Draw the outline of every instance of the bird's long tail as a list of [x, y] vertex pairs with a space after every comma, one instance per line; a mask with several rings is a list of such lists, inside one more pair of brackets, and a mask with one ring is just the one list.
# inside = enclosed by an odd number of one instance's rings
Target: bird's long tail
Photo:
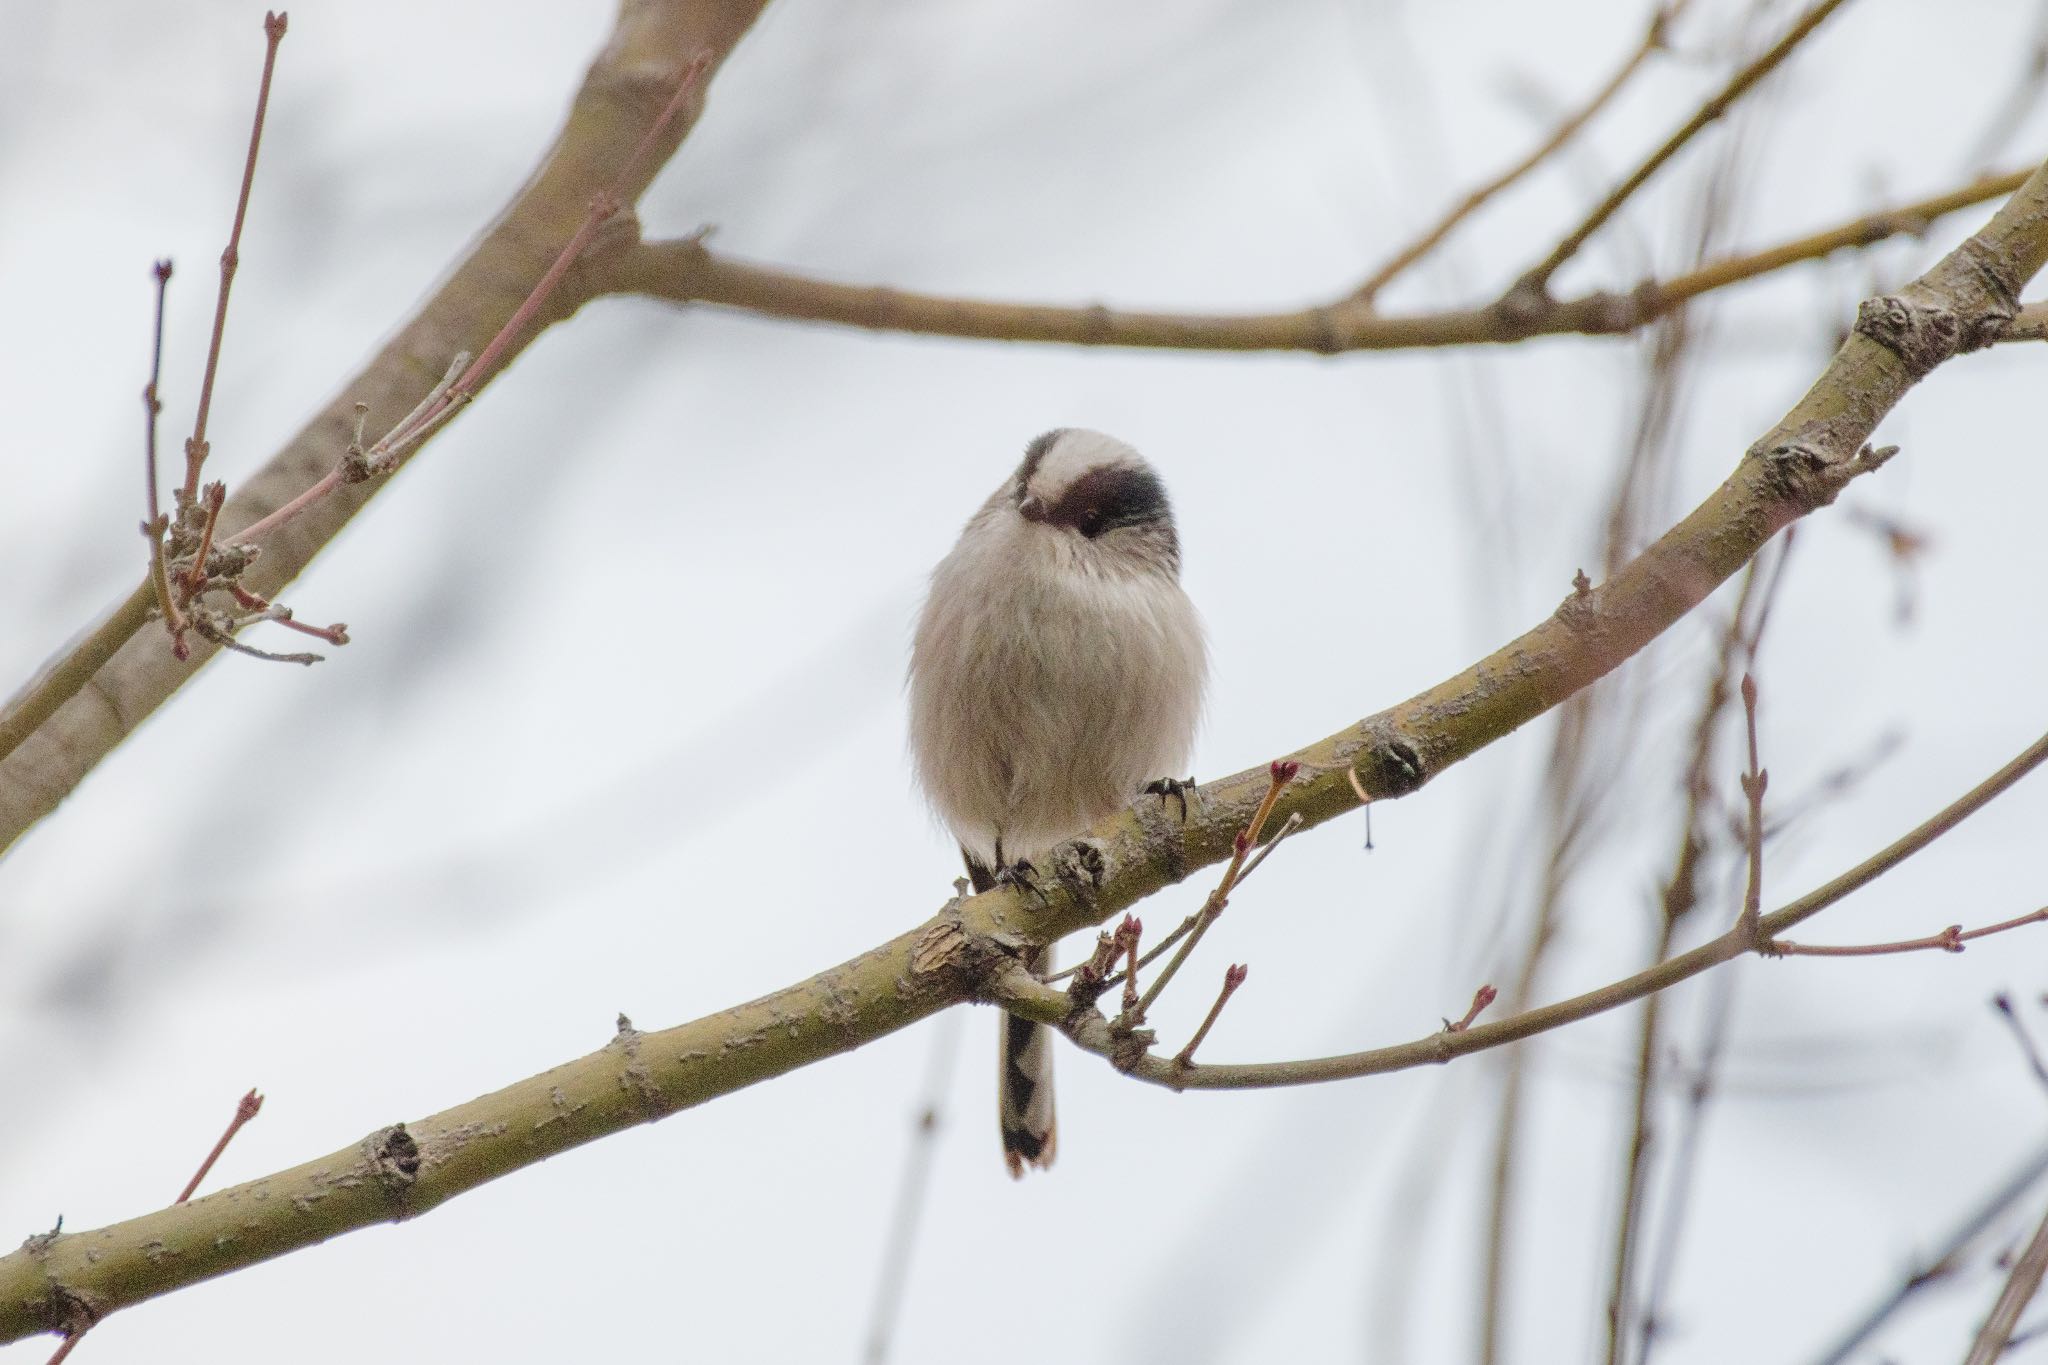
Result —
[[[1005, 1161], [1013, 1178], [1021, 1178], [1028, 1166], [1050, 1167], [1056, 1154], [1056, 1133], [1050, 1033], [1044, 1026], [1006, 1013], [1000, 1021], [998, 1097], [998, 1117]], [[992, 873], [971, 857], [967, 860], [971, 883], [978, 894], [996, 886]], [[1039, 948], [1024, 957], [1025, 966], [1042, 977], [1050, 971], [1051, 948]]]

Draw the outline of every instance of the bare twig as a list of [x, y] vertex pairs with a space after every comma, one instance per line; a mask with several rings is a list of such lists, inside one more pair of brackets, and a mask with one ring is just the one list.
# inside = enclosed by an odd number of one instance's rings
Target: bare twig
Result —
[[194, 503], [198, 497], [200, 472], [209, 450], [206, 433], [222, 345], [230, 292], [239, 263], [239, 248], [250, 198], [278, 50], [287, 28], [287, 15], [282, 12], [265, 12], [266, 52], [236, 208], [228, 242], [220, 259], [220, 280], [211, 334], [192, 434], [185, 443], [186, 473], [178, 501], [181, 509]]
[[[1124, 1056], [1118, 1068], [1141, 1080], [1175, 1089], [1256, 1089], [1318, 1084], [1433, 1065], [1518, 1041], [1625, 1005], [1757, 950], [1757, 942], [1738, 925], [1717, 938], [1620, 980], [1552, 1004], [1528, 1008], [1491, 1023], [1476, 1023], [1458, 1034], [1440, 1030], [1411, 1042], [1335, 1056], [1295, 1061], [1212, 1065], [1186, 1070], [1173, 1067], [1169, 1058]], [[1825, 884], [1760, 919], [1758, 932], [1771, 937], [1822, 912], [1933, 843], [2048, 759], [2048, 734], [2042, 736], [1985, 780], [1885, 848]], [[1068, 996], [1025, 974], [1010, 973], [992, 986], [993, 997], [1030, 1017], [1059, 1026], [1083, 1049], [1109, 1057], [1118, 1046], [1107, 1021], [1089, 1011], [1075, 1012]]]
[[[1114, 932], [1099, 932], [1094, 950], [1089, 958], [1071, 968], [1043, 977], [1049, 984], [1071, 977], [1075, 979], [1071, 988], [1078, 1002], [1090, 1003], [1122, 977], [1110, 976], [1115, 963], [1126, 956], [1129, 947], [1134, 946], [1142, 934], [1142, 923], [1137, 917], [1127, 914]], [[1144, 965], [1153, 955], [1149, 954], [1136, 965]]]
[[[1230, 894], [1248, 872], [1247, 859], [1253, 850], [1284, 788], [1299, 774], [1300, 764], [1293, 760], [1275, 760], [1269, 767], [1269, 788], [1249, 823], [1236, 837], [1231, 858], [1215, 889], [1209, 895], [1179, 949], [1133, 1007], [1127, 1004], [1118, 1020], [1126, 1028], [1140, 1023], [1227, 905]], [[1130, 970], [1134, 973], [1137, 965], [1134, 959]], [[1289, 832], [1284, 829], [1275, 841]]]
[[1735, 928], [1761, 946], [1763, 942], [1760, 928], [1762, 875], [1763, 799], [1768, 781], [1768, 773], [1760, 765], [1757, 732], [1757, 688], [1752, 676], [1746, 672], [1741, 680], [1740, 691], [1744, 706], [1749, 766], [1740, 781], [1748, 806], [1746, 845], [1748, 869], [1743, 906]]
[[1547, 296], [1550, 279], [1626, 202], [1700, 132], [1722, 117], [1743, 94], [1782, 64], [1792, 51], [1841, 6], [1844, 0], [1818, 0], [1787, 31], [1780, 40], [1737, 71], [1724, 86], [1700, 106], [1690, 118], [1616, 186], [1579, 226], [1566, 235], [1543, 261], [1524, 274], [1509, 292], [1509, 299], [1540, 301]]
[[1960, 953], [1969, 941], [2048, 920], [2048, 906], [2024, 915], [1966, 932], [1960, 924], [1953, 924], [1932, 935], [1901, 941], [1861, 945], [1821, 945], [1796, 943], [1789, 940], [1772, 940], [1764, 950], [1769, 956], [1856, 957], [1884, 955], [1930, 950]]
[[154, 290], [154, 315], [150, 372], [143, 394], [146, 417], [145, 448], [147, 525], [156, 523], [160, 517], [158, 461], [157, 454], [158, 421], [163, 406], [159, 396], [161, 371], [167, 286], [173, 272], [172, 262], [167, 258], [156, 262], [153, 268]]
[[[173, 1203], [182, 1204], [188, 1201], [235, 1136], [261, 1109], [263, 1098], [253, 1087], [239, 1101], [234, 1115], [221, 1135]], [[70, 1331], [50, 1358], [47, 1365], [61, 1365], [90, 1328], [89, 1324]]]
[[191, 1197], [239, 1131], [260, 1112], [264, 1097], [253, 1087], [238, 1102], [236, 1111], [214, 1146], [203, 1160], [174, 1202], [183, 1204]]
[[1117, 933], [1117, 939], [1123, 946], [1126, 958], [1121, 1005], [1124, 1016], [1134, 1019], [1138, 1017], [1140, 998], [1137, 987], [1139, 966], [1138, 946], [1142, 932], [1142, 921], [1128, 915]]
[[1243, 983], [1248, 974], [1248, 966], [1241, 964], [1234, 964], [1227, 968], [1219, 993], [1202, 1022], [1188, 1042], [1173, 1059], [1175, 1065], [1183, 1068], [1192, 1066], [1194, 1052], [1206, 1038], [1229, 999]]
[[226, 498], [226, 486], [217, 480], [204, 485], [199, 504], [204, 516], [192, 561], [184, 576], [183, 589], [188, 595], [198, 592], [205, 584], [208, 576], [207, 563], [212, 550], [220, 513]]
[[170, 525], [169, 517], [160, 513], [140, 526], [149, 544], [149, 587], [153, 593], [156, 610], [163, 620], [170, 637], [174, 656], [182, 660], [189, 656], [189, 647], [184, 638], [189, 625], [181, 610], [169, 576], [165, 555], [165, 537]]
[[1602, 86], [1578, 108], [1559, 121], [1547, 137], [1513, 165], [1470, 191], [1431, 227], [1396, 254], [1355, 290], [1351, 298], [1370, 303], [1392, 280], [1431, 253], [1459, 224], [1554, 155], [1613, 100], [1650, 57], [1667, 46], [1669, 29], [1690, 0], [1679, 0], [1656, 8], [1642, 38]]
[[1237, 882], [1240, 886], [1288, 837], [1303, 827], [1304, 819], [1299, 812], [1292, 812], [1273, 836], [1255, 851], [1238, 874]]
[[211, 643], [236, 653], [267, 662], [295, 664], [309, 666], [321, 662], [323, 656], [309, 652], [276, 652], [249, 645], [237, 639], [227, 625], [200, 616], [192, 622], [192, 628]]
[[336, 623], [326, 626], [316, 626], [297, 620], [290, 608], [273, 605], [263, 610], [263, 617], [289, 629], [317, 638], [337, 647], [350, 643], [346, 623]]

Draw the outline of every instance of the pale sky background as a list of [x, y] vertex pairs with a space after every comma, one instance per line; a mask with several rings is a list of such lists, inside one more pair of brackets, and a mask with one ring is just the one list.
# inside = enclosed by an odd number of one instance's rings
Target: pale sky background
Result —
[[[312, 671], [219, 660], [0, 864], [0, 1241], [123, 1220], [172, 1197], [249, 1085], [269, 1096], [207, 1188], [281, 1169], [599, 1047], [620, 1011], [662, 1028], [793, 982], [919, 922], [944, 900], [958, 863], [909, 786], [900, 680], [922, 576], [1039, 430], [1096, 425], [1138, 444], [1172, 488], [1216, 667], [1194, 771], [1207, 779], [1262, 762], [1436, 682], [1549, 611], [1598, 552], [1605, 495], [1641, 393], [1642, 342], [1562, 339], [1487, 351], [1340, 357], [1137, 354], [886, 337], [612, 300], [546, 336], [359, 518], [285, 600], [356, 639]], [[961, 1030], [896, 1361], [1437, 1361], [1472, 1358], [1490, 1136], [1505, 1056], [1301, 1092], [1172, 1097], [1062, 1048], [1058, 1168], [1012, 1185], [993, 1134], [993, 1017], [970, 1010], [501, 1180], [405, 1226], [364, 1231], [114, 1316], [74, 1361], [855, 1360], [861, 1352], [887, 1218], [935, 1040]], [[841, 278], [972, 294], [1199, 309], [1295, 306], [1339, 295], [1608, 73], [1645, 22], [1643, 3], [1095, 3], [779, 0], [712, 86], [709, 114], [642, 206], [654, 234], [716, 223], [722, 249]], [[9, 689], [136, 578], [150, 261], [176, 258], [165, 388], [171, 443], [186, 430], [261, 51], [260, 7], [198, 2], [11, 3], [0, 11], [0, 390], [7, 419], [0, 689]], [[1658, 1361], [1809, 1361], [2048, 1136], [2048, 1101], [1986, 1000], [2009, 988], [2043, 1034], [2048, 938], [2035, 930], [1943, 956], [1737, 964], [1668, 997], [1684, 1058], [1723, 990], [1734, 1011]], [[1890, 756], [1771, 845], [1767, 904], [1825, 881], [1975, 783], [2044, 728], [2042, 350], [2011, 347], [1944, 367], [1879, 432], [1906, 452], [1805, 530], [1759, 666], [1773, 808], [1789, 810], [1891, 738]], [[292, 7], [215, 408], [212, 477], [241, 478], [337, 388], [523, 180], [611, 21], [608, 6], [315, 0]], [[1415, 1038], [1519, 961], [1543, 834], [1546, 719], [1377, 814], [1371, 855], [1355, 816], [1292, 842], [1243, 893], [1157, 1021], [1177, 1047], [1227, 961], [1252, 967], [1204, 1056], [1276, 1060]], [[2035, 41], [2038, 5], [1856, 0], [1758, 100], [1731, 242], [1758, 245], [1965, 180]], [[1508, 1360], [1582, 1360], [1598, 1352], [1637, 1016], [1624, 1012], [1535, 1043]], [[1991, 210], [1909, 240], [1726, 294], [1681, 418], [1667, 520], [1697, 502], [1812, 379], [1860, 296], [1906, 278]], [[1678, 754], [1716, 621], [1702, 614], [1631, 666], [1647, 722], [1614, 769], [1604, 836], [1567, 899], [1546, 999], [1640, 966], [1675, 832]], [[1388, 308], [1489, 298], [1726, 74], [1739, 3], [1698, 0], [1679, 40], [1573, 154], [1470, 228]], [[2012, 917], [2048, 900], [2040, 775], [1898, 873], [1804, 929], [1813, 942], [1875, 941]], [[1956, 1360], [1998, 1284], [1986, 1262], [2041, 1216], [2039, 1189], [1861, 1360]], [[1567, 270], [1562, 289], [1627, 284], [1679, 258], [1710, 138]], [[1848, 509], [1901, 518], [1930, 539], [1902, 625], [1898, 573]], [[2002, 168], [2048, 152], [2048, 121], [2031, 108], [1987, 160]], [[1162, 926], [1199, 904], [1202, 876], [1143, 907]], [[1737, 888], [1718, 863], [1703, 931], [1734, 913]], [[46, 1359], [49, 1338], [0, 1349], [0, 1365]]]

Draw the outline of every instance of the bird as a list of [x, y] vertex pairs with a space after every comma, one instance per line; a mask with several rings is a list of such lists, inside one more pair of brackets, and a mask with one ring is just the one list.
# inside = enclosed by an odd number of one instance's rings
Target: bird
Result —
[[[916, 777], [935, 814], [959, 844], [976, 894], [1033, 874], [1032, 862], [1152, 788], [1178, 791], [1200, 719], [1208, 653], [1200, 618], [1180, 583], [1181, 548], [1165, 486], [1154, 468], [1130, 445], [1095, 430], [1059, 427], [1030, 441], [1017, 468], [968, 521], [950, 552], [935, 567], [914, 634], [909, 675], [909, 738]], [[1049, 1038], [1045, 1027], [1008, 1014], [1001, 1022], [998, 1111], [1005, 1162], [1013, 1178], [1052, 1164], [1057, 1147]], [[1049, 948], [1026, 955], [1025, 965], [1043, 977], [1051, 967]]]

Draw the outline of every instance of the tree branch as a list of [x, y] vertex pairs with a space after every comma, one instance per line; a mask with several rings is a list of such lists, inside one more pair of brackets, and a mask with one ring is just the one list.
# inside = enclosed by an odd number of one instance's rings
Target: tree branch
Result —
[[[1802, 261], [1923, 229], [1932, 218], [2010, 191], [2025, 177], [2019, 172], [1969, 186], [1622, 294], [1601, 292], [1528, 310], [1527, 301], [1407, 317], [1381, 317], [1361, 298], [1289, 313], [1240, 316], [1117, 313], [1109, 310], [977, 302], [826, 283], [712, 257], [695, 238], [605, 250], [574, 273], [562, 307], [546, 312], [505, 358], [509, 363], [544, 329], [599, 294], [625, 292], [847, 325], [965, 337], [1224, 350], [1285, 349], [1318, 352], [1509, 342], [1536, 335], [1625, 333], [1663, 315], [1692, 297]], [[353, 427], [358, 401], [378, 412], [406, 412], [455, 353], [481, 348], [530, 294], [555, 245], [565, 240], [675, 83], [681, 53], [710, 52], [715, 70], [766, 0], [653, 0], [623, 7], [618, 27], [590, 71], [543, 166], [423, 308], [339, 395], [229, 501], [222, 520], [230, 536], [292, 503], [331, 473]], [[34, 824], [216, 652], [203, 640], [181, 660], [137, 634], [148, 621], [154, 593], [146, 580], [49, 662], [0, 711], [0, 853]], [[274, 597], [382, 486], [376, 481], [349, 488], [269, 541], [244, 586], [264, 598]], [[700, 99], [671, 128], [632, 181], [630, 203], [694, 123]]]
[[[1268, 764], [1203, 787], [1189, 817], [1169, 818], [1167, 802], [1148, 797], [1092, 829], [1101, 875], [953, 899], [928, 923], [840, 966], [752, 1003], [654, 1034], [625, 1029], [603, 1050], [426, 1119], [380, 1129], [356, 1145], [278, 1174], [95, 1232], [40, 1235], [0, 1261], [0, 1343], [41, 1331], [73, 1330], [114, 1310], [374, 1223], [402, 1220], [527, 1164], [851, 1049], [965, 999], [997, 999], [1019, 1013], [1060, 1025], [1091, 1051], [1109, 1047], [1109, 1023], [1093, 1011], [1075, 1025], [1068, 995], [1022, 972], [1014, 952], [1089, 927], [1234, 852], [1235, 838], [1274, 786]], [[2048, 167], [2042, 168], [1982, 230], [1899, 295], [1872, 301], [1818, 383], [1700, 507], [1601, 587], [1582, 584], [1550, 618], [1453, 679], [1289, 756], [1300, 772], [1273, 803], [1272, 814], [1317, 825], [1358, 807], [1354, 781], [1374, 800], [1405, 795], [1621, 664], [1711, 592], [1789, 522], [1829, 502], [1845, 484], [1883, 461], [1863, 444], [1883, 415], [1940, 360], [1988, 340], [2013, 313], [2015, 293], [2048, 259]], [[1238, 1088], [1298, 1084], [1438, 1063], [1613, 1008], [1748, 950], [1731, 935], [1590, 995], [1396, 1047], [1319, 1061], [1251, 1066], [1176, 1065], [1166, 1058], [1138, 1058], [1133, 1074], [1175, 1088]], [[1763, 933], [1778, 935], [1942, 834], [2048, 756], [2047, 735], [1976, 790], [1871, 860], [1762, 921]]]
[[[1134, 1060], [1099, 1012], [1074, 1010], [1068, 995], [1046, 986], [1015, 963], [1007, 962], [987, 993], [1013, 1011], [1061, 1028], [1079, 1047], [1107, 1058], [1130, 1076], [1171, 1089], [1244, 1090], [1318, 1084], [1441, 1064], [1590, 1018], [1657, 992], [1759, 949], [1756, 931], [1739, 922], [1719, 937], [1621, 980], [1565, 1000], [1459, 1030], [1438, 1030], [1412, 1042], [1326, 1058], [1287, 1062], [1186, 1066], [1150, 1053]], [[1823, 911], [1937, 840], [2048, 759], [2047, 733], [1982, 783], [1867, 860], [1783, 908], [1759, 918], [1761, 934], [1774, 935]], [[1984, 932], [1995, 932], [2041, 919], [2030, 915]]]
[[593, 263], [585, 281], [592, 294], [633, 294], [682, 304], [701, 303], [785, 319], [955, 338], [1137, 348], [1232, 351], [1280, 350], [1324, 354], [1517, 342], [1539, 335], [1623, 335], [1653, 322], [1695, 297], [1842, 250], [1923, 232], [1934, 219], [2017, 190], [2029, 171], [1994, 176], [1762, 249], [1713, 263], [1663, 281], [1647, 280], [1622, 293], [1600, 291], [1565, 300], [1543, 299], [1406, 315], [1379, 313], [1357, 295], [1298, 310], [1251, 314], [1165, 313], [948, 297], [880, 286], [837, 283], [713, 254], [699, 236], [639, 243]]
[[[527, 298], [558, 250], [585, 218], [591, 200], [627, 160], [693, 55], [706, 52], [715, 71], [755, 19], [766, 0], [634, 0], [621, 5], [616, 28], [590, 68], [554, 144], [529, 180], [414, 316], [298, 435], [241, 485], [221, 516], [225, 533], [255, 523], [330, 474], [351, 437], [357, 401], [382, 414], [404, 413], [440, 377], [454, 353], [480, 351]], [[82, 639], [68, 646], [0, 712], [0, 852], [49, 812], [89, 771], [216, 653], [196, 644], [188, 661], [177, 660], [153, 631], [140, 634], [154, 597], [144, 581]], [[268, 538], [244, 585], [267, 599], [275, 596], [383, 485], [374, 481], [344, 488]], [[636, 199], [694, 124], [704, 102], [691, 101], [631, 177], [627, 202]], [[564, 312], [544, 314], [504, 357], [508, 363]]]

